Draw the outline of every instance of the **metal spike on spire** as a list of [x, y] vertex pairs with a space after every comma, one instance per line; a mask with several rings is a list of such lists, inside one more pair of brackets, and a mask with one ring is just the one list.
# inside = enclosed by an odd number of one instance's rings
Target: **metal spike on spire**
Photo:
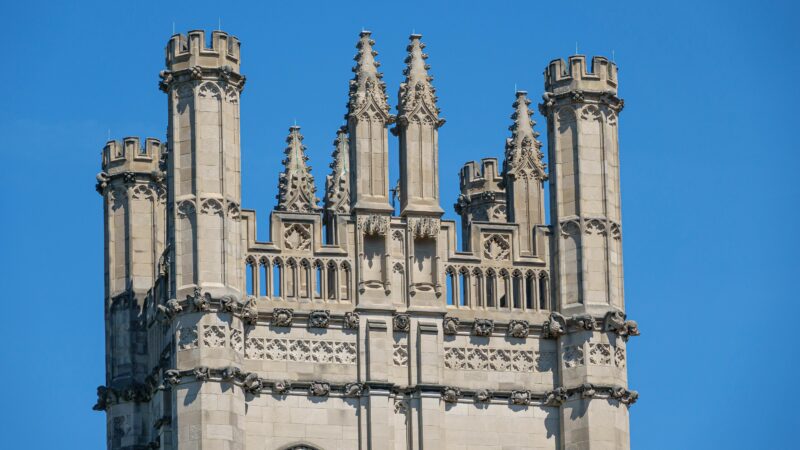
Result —
[[375, 42], [371, 38], [371, 31], [362, 30], [360, 34], [360, 39], [356, 46], [358, 51], [354, 59], [356, 63], [352, 70], [355, 74], [350, 83], [350, 89], [347, 118], [352, 115], [358, 115], [372, 106], [381, 113], [387, 123], [393, 122], [394, 117], [389, 112], [388, 98], [385, 89], [385, 83], [381, 80], [384, 75], [377, 70], [380, 64], [375, 58], [378, 54], [373, 48]]
[[406, 78], [400, 86], [398, 97], [398, 115], [405, 121], [410, 120], [410, 116], [419, 113], [421, 109], [425, 110], [420, 114], [429, 115], [431, 120], [437, 127], [443, 125], [445, 120], [438, 117], [440, 111], [437, 105], [436, 91], [431, 82], [434, 78], [427, 73], [431, 66], [425, 63], [429, 56], [423, 52], [425, 45], [421, 40], [422, 34], [413, 34], [409, 36], [410, 41], [407, 47], [408, 55], [405, 60], [406, 66], [403, 72]]
[[286, 140], [288, 145], [283, 153], [287, 156], [282, 161], [285, 168], [283, 173], [279, 174], [279, 192], [277, 196], [278, 202], [276, 210], [282, 211], [312, 213], [319, 210], [317, 204], [319, 200], [315, 195], [316, 189], [311, 171], [311, 167], [307, 165], [308, 158], [305, 154], [305, 147], [302, 143], [303, 137], [300, 133], [300, 127], [295, 125], [289, 128], [289, 135]]
[[324, 208], [331, 213], [340, 214], [350, 214], [350, 191], [349, 142], [347, 132], [347, 127], [342, 126], [337, 132], [337, 137], [334, 141], [334, 150], [332, 154], [333, 160], [330, 165], [332, 172], [326, 179], [326, 190], [324, 200]]
[[540, 149], [542, 144], [537, 139], [539, 133], [534, 130], [535, 121], [531, 119], [533, 112], [529, 107], [531, 102], [527, 96], [527, 92], [519, 90], [516, 93], [516, 99], [513, 105], [515, 111], [511, 116], [513, 122], [509, 129], [512, 133], [511, 137], [506, 140], [505, 163], [507, 171], [514, 172], [521, 170], [533, 170], [536, 177], [542, 180], [546, 179], [545, 166], [542, 160], [544, 155]]

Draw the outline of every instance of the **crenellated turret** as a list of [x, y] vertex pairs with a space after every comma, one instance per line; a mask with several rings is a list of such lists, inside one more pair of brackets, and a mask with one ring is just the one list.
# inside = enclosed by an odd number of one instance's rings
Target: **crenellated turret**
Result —
[[310, 213], [320, 210], [318, 205], [319, 199], [315, 196], [316, 189], [310, 166], [306, 164], [309, 158], [305, 154], [305, 147], [302, 143], [304, 138], [300, 133], [300, 127], [295, 125], [289, 128], [289, 134], [286, 140], [288, 145], [283, 153], [287, 156], [281, 161], [285, 168], [284, 172], [280, 174], [279, 178], [277, 211]]
[[396, 116], [390, 115], [382, 74], [377, 70], [380, 64], [374, 59], [378, 53], [373, 50], [374, 41], [370, 38], [371, 32], [362, 30], [357, 46], [358, 52], [355, 57], [354, 78], [350, 82], [348, 109], [346, 117], [350, 140], [351, 168], [351, 206], [357, 212], [377, 212], [390, 213], [394, 210], [390, 204], [389, 193], [388, 170], [389, 165], [387, 125], [394, 122]]
[[463, 246], [465, 251], [470, 250], [472, 222], [483, 222], [504, 223], [507, 219], [506, 195], [498, 162], [496, 158], [484, 158], [479, 163], [472, 161], [465, 164], [459, 173], [460, 185], [460, 194], [454, 207], [457, 214], [461, 215], [462, 237]]
[[97, 176], [97, 190], [104, 197], [105, 276], [106, 382], [104, 390], [115, 393], [134, 392], [136, 396], [118, 396], [116, 402], [108, 402], [103, 406], [107, 411], [107, 422], [110, 438], [116, 421], [123, 416], [127, 426], [144, 432], [129, 435], [126, 441], [109, 439], [109, 449], [132, 448], [146, 445], [150, 426], [148, 410], [138, 395], [145, 392], [145, 379], [150, 373], [145, 305], [150, 291], [159, 273], [158, 263], [165, 246], [165, 213], [166, 193], [160, 163], [165, 151], [164, 145], [156, 139], [147, 138], [142, 146], [139, 138], [129, 136], [122, 141], [109, 141], [102, 150], [102, 171]]
[[405, 60], [407, 66], [404, 70], [405, 80], [400, 86], [398, 97], [398, 112], [397, 125], [392, 131], [399, 136], [400, 162], [400, 185], [401, 215], [441, 215], [443, 211], [439, 204], [438, 151], [438, 128], [445, 124], [445, 119], [440, 118], [435, 88], [431, 84], [433, 77], [428, 74], [429, 66], [424, 62], [429, 56], [421, 51], [426, 47], [419, 34], [412, 34], [407, 48], [408, 54]]
[[544, 235], [536, 236], [536, 227], [545, 224], [543, 184], [547, 177], [542, 159], [541, 144], [537, 139], [539, 134], [534, 129], [535, 122], [531, 118], [532, 112], [528, 107], [531, 102], [524, 91], [517, 91], [513, 106], [515, 110], [511, 117], [513, 122], [509, 129], [513, 134], [507, 139], [505, 147], [505, 157], [503, 167], [503, 177], [506, 190], [508, 213], [508, 222], [519, 224], [520, 253], [524, 255], [537, 255], [543, 257], [547, 249]]
[[[545, 71], [545, 91], [540, 109], [548, 120], [548, 155], [550, 163], [550, 214], [553, 229], [552, 248], [553, 292], [558, 311], [565, 317], [606, 317], [603, 327], [587, 327], [558, 337], [558, 348], [564, 359], [563, 369], [559, 371], [559, 385], [564, 386], [619, 386], [618, 392], [627, 392], [627, 376], [624, 364], [610, 366], [573, 364], [567, 360], [587, 345], [588, 361], [597, 360], [604, 349], [615, 348], [615, 357], [625, 356], [627, 335], [638, 333], [635, 322], [625, 322], [622, 277], [618, 126], [618, 114], [624, 103], [617, 96], [617, 69], [603, 57], [593, 57], [591, 71], [587, 70], [584, 56], [572, 56], [566, 68], [562, 60], [552, 61]], [[628, 410], [603, 402], [594, 402], [582, 397], [571, 397], [562, 406], [562, 448], [575, 448], [598, 442], [610, 448], [630, 448]]]
[[333, 143], [334, 149], [332, 156], [333, 160], [330, 164], [331, 172], [326, 178], [326, 190], [324, 198], [324, 214], [323, 221], [326, 226], [326, 240], [329, 244], [334, 241], [333, 237], [337, 235], [336, 215], [349, 215], [351, 211], [350, 198], [350, 167], [349, 140], [347, 134], [347, 127], [342, 126], [337, 132], [337, 136]]

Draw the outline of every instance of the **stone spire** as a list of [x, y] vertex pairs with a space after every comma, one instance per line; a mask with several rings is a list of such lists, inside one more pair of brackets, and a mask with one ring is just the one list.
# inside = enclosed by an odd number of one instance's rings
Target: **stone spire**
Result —
[[541, 144], [536, 138], [540, 135], [532, 128], [536, 124], [531, 118], [532, 112], [529, 108], [530, 101], [525, 91], [517, 91], [513, 106], [515, 110], [511, 117], [513, 122], [509, 129], [513, 134], [506, 140], [503, 179], [506, 190], [506, 202], [508, 221], [519, 225], [520, 254], [542, 256], [546, 249], [544, 236], [537, 236], [536, 227], [545, 223], [543, 183], [547, 177], [542, 159]]
[[337, 214], [350, 214], [350, 190], [349, 143], [347, 133], [347, 128], [343, 126], [337, 131], [337, 137], [334, 141], [334, 150], [332, 154], [333, 160], [330, 165], [332, 172], [326, 179], [326, 189], [324, 201], [324, 205], [326, 213]]
[[439, 203], [438, 154], [438, 129], [446, 121], [440, 117], [435, 90], [431, 83], [433, 77], [428, 74], [429, 66], [424, 62], [429, 56], [422, 52], [426, 45], [421, 42], [421, 34], [412, 34], [407, 49], [408, 55], [404, 61], [407, 65], [404, 71], [405, 81], [401, 83], [398, 95], [398, 126], [392, 131], [400, 137], [401, 183], [401, 215], [416, 214], [443, 214]]
[[355, 58], [354, 77], [350, 82], [348, 109], [346, 116], [350, 146], [351, 180], [350, 187], [352, 208], [357, 212], [384, 213], [391, 213], [393, 209], [389, 202], [388, 165], [389, 167], [387, 125], [394, 122], [395, 117], [389, 113], [385, 84], [381, 79], [382, 75], [378, 70], [379, 64], [375, 59], [377, 52], [373, 50], [374, 41], [370, 38], [371, 32], [362, 30], [357, 46], [358, 52]]
[[527, 91], [516, 91], [516, 100], [513, 104], [515, 111], [511, 116], [513, 123], [509, 128], [512, 133], [511, 137], [507, 139], [505, 151], [505, 171], [510, 174], [514, 174], [520, 171], [525, 171], [540, 181], [547, 180], [545, 165], [542, 160], [544, 154], [540, 149], [542, 144], [536, 139], [540, 134], [533, 129], [535, 122], [530, 117], [533, 113], [529, 107], [531, 101], [527, 98]]
[[350, 82], [350, 88], [347, 118], [364, 113], [371, 108], [373, 113], [378, 112], [387, 124], [394, 122], [394, 117], [389, 112], [388, 97], [386, 93], [386, 85], [382, 80], [383, 74], [377, 70], [380, 64], [375, 58], [379, 53], [372, 48], [376, 41], [371, 39], [371, 31], [362, 31], [356, 47], [358, 51], [354, 59], [356, 63], [352, 70], [356, 74]]
[[279, 175], [279, 194], [275, 197], [279, 200], [276, 210], [281, 211], [311, 213], [316, 212], [319, 208], [316, 204], [320, 201], [315, 195], [316, 189], [311, 171], [311, 167], [306, 164], [308, 158], [305, 154], [305, 148], [302, 144], [303, 137], [300, 133], [300, 127], [295, 125], [289, 128], [290, 133], [286, 140], [288, 144], [284, 152], [286, 156], [282, 161], [285, 167], [284, 172]]

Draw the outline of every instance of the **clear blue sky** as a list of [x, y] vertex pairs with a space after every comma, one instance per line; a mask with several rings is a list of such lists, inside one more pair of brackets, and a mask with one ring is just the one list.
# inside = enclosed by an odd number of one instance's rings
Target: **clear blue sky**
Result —
[[364, 27], [373, 31], [393, 107], [402, 70], [407, 36], [413, 31], [423, 33], [447, 125], [440, 131], [443, 205], [451, 218], [458, 187], [457, 170], [465, 160], [501, 155], [516, 85], [538, 100], [542, 90], [542, 71], [549, 60], [575, 53], [616, 56], [626, 108], [620, 120], [626, 294], [629, 316], [639, 321], [643, 334], [631, 342], [629, 380], [642, 397], [630, 410], [634, 449], [795, 448], [800, 419], [793, 398], [798, 379], [797, 322], [800, 314], [794, 280], [800, 273], [798, 235], [791, 228], [800, 223], [798, 171], [798, 8], [791, 2], [692, 1], [564, 2], [403, 3], [283, 2], [274, 5], [215, 2], [51, 2], [3, 0], [0, 9], [5, 30], [0, 75], [0, 132], [3, 156], [0, 237], [4, 317], [0, 331], [1, 447], [12, 449], [101, 449], [104, 445], [104, 414], [91, 411], [97, 385], [104, 382], [102, 204], [93, 187], [108, 129], [114, 139], [130, 135], [165, 137], [166, 97], [157, 88], [157, 72], [163, 68], [163, 48], [172, 31], [221, 27], [243, 40], [243, 72], [249, 77], [242, 101], [243, 206], [258, 209], [261, 238], [265, 238], [287, 127], [298, 120], [321, 191], [336, 129], [342, 122], [357, 33]]

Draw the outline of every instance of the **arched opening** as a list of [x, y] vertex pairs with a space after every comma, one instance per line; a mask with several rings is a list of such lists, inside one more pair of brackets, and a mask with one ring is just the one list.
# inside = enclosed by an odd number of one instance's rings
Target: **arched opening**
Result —
[[259, 293], [260, 297], [265, 297], [269, 295], [268, 291], [269, 269], [268, 271], [269, 263], [266, 259], [263, 259], [260, 264], [259, 270], [260, 274]]
[[514, 271], [512, 278], [512, 290], [513, 304], [513, 308], [517, 309], [521, 309], [522, 307], [523, 296], [522, 295], [523, 289], [522, 285], [523, 281], [522, 274], [518, 271]]
[[323, 295], [323, 270], [321, 262], [317, 261], [314, 265], [314, 297], [317, 299], [322, 299]]
[[486, 307], [495, 307], [496, 283], [496, 275], [493, 270], [488, 270], [486, 278]]
[[549, 310], [549, 299], [548, 278], [546, 272], [541, 272], [539, 280], [539, 308], [543, 310]]
[[336, 262], [330, 261], [327, 266], [327, 298], [330, 300], [336, 300], [337, 298], [338, 284]]
[[535, 278], [533, 272], [528, 272], [526, 279], [525, 287], [526, 309], [531, 310], [535, 309], [535, 291], [536, 293], [535, 284]]
[[255, 286], [254, 273], [254, 265], [252, 260], [248, 259], [245, 264], [246, 286], [246, 291], [247, 295], [254, 295]]
[[350, 267], [346, 262], [342, 264], [341, 268], [340, 299], [343, 300], [350, 300], [351, 282], [351, 272]]
[[457, 302], [456, 301], [456, 297], [457, 295], [456, 290], [457, 286], [456, 285], [454, 269], [451, 267], [446, 270], [447, 282], [447, 306], [455, 306]]
[[283, 266], [280, 260], [275, 260], [273, 264], [272, 271], [272, 296], [276, 298], [281, 298], [283, 295]]
[[468, 286], [468, 272], [464, 269], [462, 269], [459, 274], [459, 306], [467, 306]]

